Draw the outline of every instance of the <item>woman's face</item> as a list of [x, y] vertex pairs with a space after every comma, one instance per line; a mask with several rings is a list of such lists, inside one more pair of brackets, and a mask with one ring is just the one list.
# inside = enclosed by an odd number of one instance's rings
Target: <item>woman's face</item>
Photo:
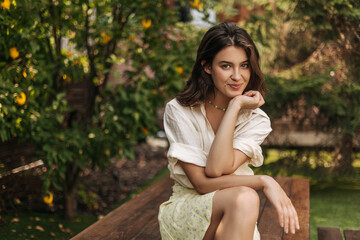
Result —
[[215, 87], [215, 100], [222, 101], [228, 101], [232, 98], [236, 96], [241, 95], [245, 89], [249, 81], [251, 75], [250, 70], [249, 60], [244, 49], [242, 47], [232, 46], [228, 46], [219, 51], [213, 60], [211, 67], [209, 66], [205, 66], [205, 71], [210, 74], [214, 83]]

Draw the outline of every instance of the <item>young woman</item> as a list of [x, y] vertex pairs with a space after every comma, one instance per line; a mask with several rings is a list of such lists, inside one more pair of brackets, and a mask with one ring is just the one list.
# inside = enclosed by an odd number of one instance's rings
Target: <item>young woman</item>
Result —
[[174, 99], [167, 103], [164, 115], [164, 126], [170, 145], [168, 152], [169, 169], [171, 177], [175, 181], [172, 197], [160, 206], [159, 215], [160, 232], [163, 240], [172, 239], [184, 240], [189, 239], [251, 240], [260, 238], [256, 225], [259, 209], [259, 198], [255, 190], [262, 189], [277, 211], [279, 222], [286, 232], [295, 233], [295, 229], [300, 229], [296, 211], [290, 200], [280, 186], [273, 178], [263, 175], [254, 175], [248, 164], [259, 167], [264, 162], [260, 145], [271, 131], [269, 118], [260, 108], [264, 103], [263, 95], [265, 90], [264, 79], [259, 66], [259, 55], [254, 43], [246, 31], [231, 23], [223, 23], [209, 29], [203, 38], [198, 49], [196, 61], [191, 76], [182, 92]]

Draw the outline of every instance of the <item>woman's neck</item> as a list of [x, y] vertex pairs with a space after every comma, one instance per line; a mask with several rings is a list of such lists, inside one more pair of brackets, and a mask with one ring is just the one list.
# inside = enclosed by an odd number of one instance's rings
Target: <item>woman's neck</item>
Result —
[[213, 107], [217, 108], [218, 109], [226, 109], [230, 101], [230, 99], [224, 96], [215, 93], [215, 96], [212, 97], [208, 99]]

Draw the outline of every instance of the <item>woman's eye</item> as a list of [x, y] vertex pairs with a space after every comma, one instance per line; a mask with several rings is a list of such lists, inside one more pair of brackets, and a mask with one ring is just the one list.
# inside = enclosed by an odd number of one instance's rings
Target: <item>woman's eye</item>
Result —
[[224, 69], [226, 69], [230, 68], [230, 65], [229, 64], [227, 64], [220, 66]]
[[248, 68], [249, 66], [249, 64], [247, 63], [245, 63], [240, 66], [243, 68]]

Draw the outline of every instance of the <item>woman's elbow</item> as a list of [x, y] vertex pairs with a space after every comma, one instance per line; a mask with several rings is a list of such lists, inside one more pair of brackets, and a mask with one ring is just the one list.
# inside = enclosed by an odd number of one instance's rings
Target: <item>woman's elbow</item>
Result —
[[210, 192], [211, 192], [211, 188], [209, 186], [209, 177], [208, 179], [205, 175], [204, 178], [198, 179], [197, 181], [193, 181], [192, 184], [194, 188], [197, 192], [197, 193], [201, 195], [206, 194]]
[[194, 186], [194, 188], [197, 192], [197, 193], [201, 195], [206, 194], [210, 192], [212, 192], [205, 186], [207, 185], [203, 185], [199, 184], [199, 185]]
[[214, 178], [222, 176], [224, 174], [221, 171], [214, 169], [205, 168], [205, 172], [206, 176], [210, 178]]
[[195, 183], [193, 182], [192, 184], [197, 193], [201, 195], [206, 193], [204, 190], [204, 189], [203, 185], [199, 183]]

